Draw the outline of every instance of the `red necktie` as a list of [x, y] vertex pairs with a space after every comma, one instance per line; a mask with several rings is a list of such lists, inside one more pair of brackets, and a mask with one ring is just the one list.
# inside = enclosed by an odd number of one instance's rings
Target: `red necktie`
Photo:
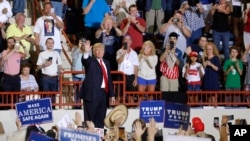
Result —
[[104, 66], [102, 62], [102, 60], [100, 60], [100, 64], [102, 71], [105, 85], [105, 92], [108, 93], [108, 78], [107, 73]]

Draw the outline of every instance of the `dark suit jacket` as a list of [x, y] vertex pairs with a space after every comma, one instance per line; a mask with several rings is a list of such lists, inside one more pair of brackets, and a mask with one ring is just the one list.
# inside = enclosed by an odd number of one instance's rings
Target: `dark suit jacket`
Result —
[[[85, 69], [85, 76], [86, 76], [82, 84], [79, 94], [80, 98], [81, 98], [85, 101], [87, 101], [91, 102], [93, 99], [95, 95], [97, 95], [100, 90], [103, 79], [103, 76], [101, 67], [98, 61], [95, 57], [90, 56], [86, 59], [85, 60], [83, 56], [82, 59], [82, 64], [84, 65]], [[107, 70], [109, 87], [109, 91], [108, 93], [109, 97], [114, 97], [114, 88], [111, 76], [111, 70], [109, 62], [107, 60], [103, 60]]]

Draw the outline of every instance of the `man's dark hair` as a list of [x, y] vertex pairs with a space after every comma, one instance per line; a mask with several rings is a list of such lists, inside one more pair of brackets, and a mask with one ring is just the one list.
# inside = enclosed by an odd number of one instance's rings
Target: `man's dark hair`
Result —
[[46, 5], [50, 5], [53, 9], [53, 6], [51, 2], [45, 2], [44, 4], [44, 8]]
[[45, 43], [47, 44], [47, 41], [50, 40], [54, 41], [54, 39], [52, 38], [47, 38]]
[[177, 40], [178, 38], [178, 34], [176, 32], [172, 32], [169, 34], [169, 38], [172, 37], [176, 37]]
[[134, 7], [135, 8], [137, 8], [137, 5], [135, 4], [131, 4], [128, 9], [130, 12], [130, 9]]

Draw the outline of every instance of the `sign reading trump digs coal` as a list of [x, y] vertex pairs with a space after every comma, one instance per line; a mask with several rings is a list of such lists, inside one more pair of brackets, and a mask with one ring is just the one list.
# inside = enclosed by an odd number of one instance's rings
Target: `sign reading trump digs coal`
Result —
[[16, 103], [16, 110], [17, 116], [20, 120], [23, 126], [24, 125], [34, 124], [48, 122], [53, 122], [52, 112], [51, 103], [51, 99], [49, 98], [43, 98], [45, 99], [41, 99], [29, 101], [18, 103]]

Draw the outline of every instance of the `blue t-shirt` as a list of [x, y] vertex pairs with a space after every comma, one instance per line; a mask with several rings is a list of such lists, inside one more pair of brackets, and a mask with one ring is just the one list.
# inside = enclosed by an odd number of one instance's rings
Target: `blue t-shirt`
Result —
[[[104, 17], [107, 12], [108, 14], [110, 10], [108, 4], [107, 6], [106, 0], [96, 0], [93, 5], [89, 11], [84, 17], [84, 26], [96, 28], [99, 28], [101, 23], [102, 23]], [[91, 0], [83, 0], [82, 7], [83, 9], [86, 8], [90, 1]]]

